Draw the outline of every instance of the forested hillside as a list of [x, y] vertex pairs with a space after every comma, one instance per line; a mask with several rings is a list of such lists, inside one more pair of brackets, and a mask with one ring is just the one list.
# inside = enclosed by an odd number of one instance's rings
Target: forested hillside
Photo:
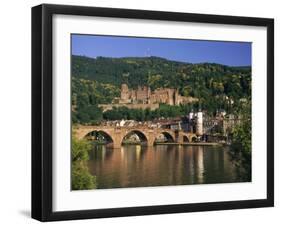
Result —
[[249, 102], [251, 98], [251, 67], [231, 67], [223, 65], [208, 63], [194, 64], [172, 61], [157, 57], [149, 57], [139, 58], [135, 57], [121, 58], [104, 58], [106, 57], [91, 58], [80, 56], [72, 56], [72, 105], [76, 108], [73, 112], [73, 118], [74, 122], [101, 121], [104, 117], [97, 105], [100, 103], [111, 103], [114, 97], [120, 96], [120, 87], [121, 83], [126, 82], [130, 88], [135, 88], [139, 85], [147, 85], [154, 89], [162, 87], [173, 88], [177, 88], [182, 96], [188, 96], [197, 97], [200, 101], [192, 106], [187, 106], [187, 108], [194, 108], [195, 110], [199, 107], [212, 113], [219, 109], [223, 109], [229, 112], [234, 112], [238, 109], [242, 102]]

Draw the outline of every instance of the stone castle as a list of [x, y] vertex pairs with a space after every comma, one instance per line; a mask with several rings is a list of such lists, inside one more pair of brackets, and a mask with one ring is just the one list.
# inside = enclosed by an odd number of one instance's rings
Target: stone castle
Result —
[[121, 92], [120, 99], [117, 99], [118, 103], [121, 104], [149, 104], [162, 103], [170, 105], [178, 105], [184, 103], [189, 103], [194, 101], [194, 98], [181, 96], [179, 94], [177, 89], [167, 88], [159, 88], [153, 91], [151, 91], [150, 87], [146, 86], [141, 87], [140, 85], [135, 91], [134, 89], [130, 90], [127, 85], [128, 84], [122, 84], [121, 87]]
[[136, 89], [129, 89], [127, 84], [122, 84], [121, 89], [120, 98], [115, 98], [112, 104], [103, 104], [99, 105], [105, 111], [112, 109], [114, 107], [120, 107], [124, 106], [133, 109], [141, 108], [142, 109], [150, 108], [152, 110], [157, 109], [160, 103], [170, 105], [174, 105], [185, 104], [195, 102], [199, 100], [197, 98], [189, 97], [184, 97], [179, 94], [177, 89], [169, 88], [159, 88], [153, 91], [151, 91], [150, 87], [146, 86], [140, 86]]

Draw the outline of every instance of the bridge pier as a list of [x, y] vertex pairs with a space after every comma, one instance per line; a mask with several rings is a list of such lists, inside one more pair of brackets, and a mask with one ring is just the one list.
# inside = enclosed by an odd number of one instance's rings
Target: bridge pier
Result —
[[124, 135], [120, 130], [115, 130], [114, 132], [114, 136], [112, 136], [113, 142], [113, 148], [121, 148], [122, 142]]
[[155, 138], [156, 136], [153, 130], [149, 130], [151, 131], [148, 131], [145, 135], [147, 139], [147, 146], [150, 147], [154, 145]]
[[153, 146], [154, 144], [154, 139], [152, 138], [148, 138], [147, 145], [149, 147]]
[[177, 138], [176, 142], [181, 144], [182, 143], [184, 142], [183, 135], [181, 134], [179, 134]]

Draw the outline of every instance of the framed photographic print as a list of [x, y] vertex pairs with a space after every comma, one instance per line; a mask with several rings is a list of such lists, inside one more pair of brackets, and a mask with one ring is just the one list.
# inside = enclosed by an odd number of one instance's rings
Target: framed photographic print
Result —
[[274, 201], [274, 47], [274, 23], [273, 19], [121, 9], [55, 5], [42, 5], [32, 7], [32, 217], [41, 221], [47, 221], [172, 213], [274, 206]]

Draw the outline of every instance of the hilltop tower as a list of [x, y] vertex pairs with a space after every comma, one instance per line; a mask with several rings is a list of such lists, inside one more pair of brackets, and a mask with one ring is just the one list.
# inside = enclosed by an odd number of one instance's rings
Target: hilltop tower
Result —
[[180, 103], [178, 89], [175, 89], [174, 92], [174, 100], [173, 103], [174, 101], [173, 105], [179, 105]]
[[198, 113], [197, 111], [196, 126], [196, 133], [198, 136], [202, 136], [203, 134], [203, 112], [199, 111]]
[[121, 92], [120, 96], [122, 101], [126, 101], [125, 102], [129, 100], [129, 92], [128, 85], [124, 83], [121, 85]]

